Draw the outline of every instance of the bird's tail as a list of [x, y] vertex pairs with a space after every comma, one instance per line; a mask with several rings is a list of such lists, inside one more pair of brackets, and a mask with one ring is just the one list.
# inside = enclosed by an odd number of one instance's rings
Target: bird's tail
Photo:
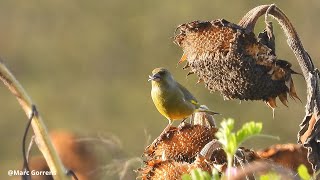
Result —
[[214, 115], [219, 114], [220, 116], [220, 113], [212, 111], [206, 106], [204, 105], [200, 105], [200, 107], [195, 111], [198, 112], [205, 112], [211, 115]]

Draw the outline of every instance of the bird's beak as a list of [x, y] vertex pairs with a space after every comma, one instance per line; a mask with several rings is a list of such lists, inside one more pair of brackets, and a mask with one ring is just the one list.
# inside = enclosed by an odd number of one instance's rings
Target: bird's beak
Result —
[[153, 75], [149, 75], [149, 77], [148, 81], [159, 81], [160, 79], [160, 75], [157, 73]]

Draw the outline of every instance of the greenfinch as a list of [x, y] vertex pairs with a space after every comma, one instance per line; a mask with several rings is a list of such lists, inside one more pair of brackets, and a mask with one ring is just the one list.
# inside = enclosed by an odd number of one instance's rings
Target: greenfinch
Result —
[[176, 82], [171, 74], [167, 69], [163, 68], [157, 68], [152, 71], [152, 75], [148, 77], [152, 84], [151, 97], [158, 111], [165, 117], [169, 120], [168, 126], [171, 126], [174, 120], [184, 120], [196, 112], [205, 112], [209, 113], [213, 115], [218, 113], [211, 111], [199, 104], [195, 97], [184, 87], [180, 83]]

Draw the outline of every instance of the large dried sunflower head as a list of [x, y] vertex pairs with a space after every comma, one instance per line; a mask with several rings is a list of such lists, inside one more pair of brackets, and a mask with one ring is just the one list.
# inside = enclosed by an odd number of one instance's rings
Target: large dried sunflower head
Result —
[[253, 32], [247, 32], [246, 29], [222, 19], [211, 21], [196, 21], [180, 25], [177, 29], [179, 32], [174, 39], [175, 43], [182, 47], [184, 53], [179, 63], [187, 59], [187, 67], [191, 69], [189, 74], [195, 73], [210, 91], [219, 91], [223, 95], [225, 99], [256, 100], [263, 100], [267, 102], [269, 106], [273, 108], [276, 106], [274, 100], [278, 95], [282, 102], [286, 103], [287, 93], [294, 98], [298, 98], [295, 92], [293, 83], [290, 75], [295, 72], [290, 69], [291, 64], [286, 61], [278, 60], [275, 55], [274, 46], [272, 42], [264, 42], [267, 41], [274, 41], [274, 39], [269, 39], [261, 35], [259, 41]]

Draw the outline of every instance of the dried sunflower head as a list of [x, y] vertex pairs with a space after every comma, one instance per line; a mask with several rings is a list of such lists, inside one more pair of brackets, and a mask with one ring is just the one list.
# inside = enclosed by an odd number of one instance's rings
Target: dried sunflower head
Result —
[[204, 160], [204, 158], [198, 157], [197, 157], [193, 163], [182, 162], [178, 162], [173, 160], [164, 160], [158, 159], [156, 160], [154, 159], [147, 161], [145, 167], [142, 168], [137, 171], [140, 173], [139, 179], [140, 178], [143, 180], [164, 180], [162, 179], [171, 180], [181, 179], [181, 175], [189, 173], [194, 169], [195, 169], [199, 168], [210, 173], [212, 168], [213, 167]]
[[278, 164], [280, 164], [285, 167], [292, 169], [293, 171], [297, 171], [298, 166], [302, 164], [304, 164], [308, 169], [309, 173], [312, 173], [312, 169], [311, 165], [308, 161], [307, 156], [307, 149], [302, 146], [303, 145], [297, 144], [275, 144], [265, 149], [258, 151], [257, 152], [258, 155], [265, 159], [269, 159], [273, 161]]
[[205, 126], [199, 125], [191, 125], [187, 123], [184, 123], [178, 127], [172, 127], [165, 133], [149, 146], [145, 149], [144, 155], [148, 158], [154, 158], [171, 159], [179, 161], [193, 162], [195, 158], [202, 148], [210, 141], [215, 138], [214, 135], [217, 130], [216, 128], [209, 128]]
[[243, 28], [235, 24], [229, 22], [223, 19], [211, 21], [195, 21], [178, 26], [179, 33], [174, 37], [174, 42], [182, 48], [184, 53], [179, 62], [187, 60], [187, 64], [185, 68], [190, 68], [190, 72], [197, 74], [201, 83], [202, 80], [210, 91], [218, 91], [223, 95], [225, 99], [256, 100], [265, 100], [270, 107], [275, 108], [275, 98], [279, 96], [282, 102], [286, 103], [287, 92], [292, 98], [299, 98], [296, 94], [291, 76], [295, 72], [291, 70], [291, 64], [286, 61], [277, 59], [274, 48], [274, 38], [270, 40], [261, 34], [259, 41], [253, 32], [248, 32]]

